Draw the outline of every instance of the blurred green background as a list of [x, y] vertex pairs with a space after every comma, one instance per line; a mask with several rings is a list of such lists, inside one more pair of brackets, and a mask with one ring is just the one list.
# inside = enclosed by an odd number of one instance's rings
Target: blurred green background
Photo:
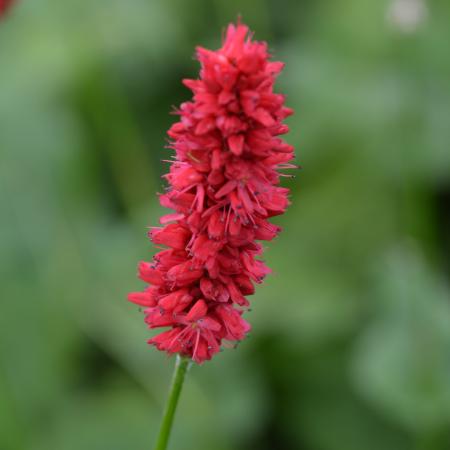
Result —
[[246, 316], [253, 326], [252, 336], [235, 351], [227, 350], [211, 362], [191, 369], [182, 397], [170, 449], [212, 450], [271, 449], [328, 450], [446, 450], [450, 448], [450, 148], [450, 2], [446, 0], [247, 0], [127, 0], [21, 0], [0, 24], [0, 450], [135, 450], [152, 448], [174, 361], [145, 344], [150, 335], [137, 308], [125, 301], [126, 294], [143, 286], [135, 277], [137, 260], [150, 259], [154, 250], [146, 237], [146, 226], [156, 225], [162, 211], [155, 193], [163, 189], [166, 130], [175, 119], [170, 113], [172, 106], [190, 98], [180, 79], [197, 75], [199, 66], [193, 58], [195, 44], [217, 49], [225, 25], [240, 13], [259, 39], [267, 40], [276, 58], [288, 63], [277, 85], [297, 114], [288, 120], [292, 130], [287, 140], [295, 146], [302, 169], [289, 184], [294, 202], [286, 215], [276, 220], [286, 231], [268, 246], [266, 261], [275, 270], [252, 299], [252, 311]]

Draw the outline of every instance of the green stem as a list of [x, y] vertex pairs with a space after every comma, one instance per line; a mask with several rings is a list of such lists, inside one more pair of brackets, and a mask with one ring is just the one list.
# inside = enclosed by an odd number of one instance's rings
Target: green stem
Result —
[[172, 427], [174, 417], [180, 394], [186, 373], [189, 367], [190, 360], [187, 358], [181, 357], [177, 355], [175, 370], [173, 376], [168, 398], [165, 409], [159, 433], [154, 450], [166, 450]]

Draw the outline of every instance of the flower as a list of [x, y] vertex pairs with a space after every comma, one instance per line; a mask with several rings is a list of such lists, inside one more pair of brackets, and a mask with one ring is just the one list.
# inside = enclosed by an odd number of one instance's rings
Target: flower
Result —
[[0, 0], [0, 17], [3, 16], [4, 12], [5, 14], [7, 10], [13, 2], [13, 0]]
[[229, 24], [222, 48], [216, 51], [197, 47], [197, 57], [201, 64], [200, 80], [184, 79], [183, 83], [193, 91], [193, 100], [182, 104], [177, 112], [181, 119], [169, 129], [170, 147], [176, 154], [166, 178], [170, 187], [160, 198], [161, 205], [176, 211], [160, 218], [162, 226], [150, 229], [149, 236], [155, 244], [166, 248], [155, 255], [152, 262], [140, 262], [139, 277], [150, 285], [145, 291], [129, 294], [129, 300], [143, 307], [149, 328], [170, 328], [150, 339], [149, 343], [170, 354], [177, 353], [192, 358], [197, 364], [208, 360], [219, 351], [224, 341], [236, 342], [245, 338], [251, 327], [242, 315], [249, 305], [247, 296], [254, 294], [254, 283], [260, 283], [270, 270], [259, 258], [263, 250], [259, 240], [271, 241], [281, 229], [267, 220], [271, 217], [284, 213], [288, 205], [288, 188], [279, 187], [280, 169], [292, 168], [293, 148], [280, 138], [289, 128], [281, 122], [293, 112], [284, 105], [284, 96], [273, 92], [274, 80], [283, 68], [283, 63], [270, 61], [266, 43], [250, 40], [248, 26]]

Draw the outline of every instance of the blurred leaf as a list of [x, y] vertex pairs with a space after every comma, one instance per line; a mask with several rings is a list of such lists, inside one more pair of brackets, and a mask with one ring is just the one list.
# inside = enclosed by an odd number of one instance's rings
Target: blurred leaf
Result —
[[378, 300], [372, 322], [362, 334], [355, 351], [354, 376], [360, 390], [367, 399], [393, 419], [398, 421], [415, 432], [420, 433], [447, 428], [450, 422], [450, 362], [448, 358], [450, 347], [450, 320], [449, 289], [430, 270], [410, 248], [393, 255], [383, 267], [378, 278]]

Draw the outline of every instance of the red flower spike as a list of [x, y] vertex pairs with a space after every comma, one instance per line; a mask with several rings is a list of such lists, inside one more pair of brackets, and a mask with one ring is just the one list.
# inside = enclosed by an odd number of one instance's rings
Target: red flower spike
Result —
[[251, 327], [241, 316], [249, 303], [246, 297], [254, 293], [254, 283], [260, 283], [270, 271], [258, 257], [263, 251], [257, 240], [271, 241], [280, 231], [280, 227], [269, 223], [268, 218], [284, 213], [288, 205], [289, 190], [279, 186], [280, 170], [293, 168], [293, 148], [278, 137], [288, 132], [288, 127], [281, 121], [293, 112], [284, 105], [284, 96], [272, 92], [275, 79], [284, 66], [279, 62], [270, 62], [266, 43], [250, 40], [248, 26], [229, 24], [222, 48], [216, 51], [198, 48], [197, 56], [201, 64], [200, 80], [185, 79], [182, 83], [193, 92], [193, 101], [182, 103], [178, 112], [180, 120], [167, 131], [176, 157], [166, 177], [171, 189], [159, 197], [161, 205], [175, 211], [160, 218], [161, 227], [151, 229], [149, 235], [155, 245], [167, 247], [155, 255], [152, 263], [142, 262], [139, 266], [139, 277], [152, 286], [142, 292], [129, 294], [129, 300], [145, 308], [146, 322], [150, 328], [170, 327], [148, 341], [169, 354], [179, 353], [200, 364], [209, 359], [230, 341], [236, 342], [245, 338]]

